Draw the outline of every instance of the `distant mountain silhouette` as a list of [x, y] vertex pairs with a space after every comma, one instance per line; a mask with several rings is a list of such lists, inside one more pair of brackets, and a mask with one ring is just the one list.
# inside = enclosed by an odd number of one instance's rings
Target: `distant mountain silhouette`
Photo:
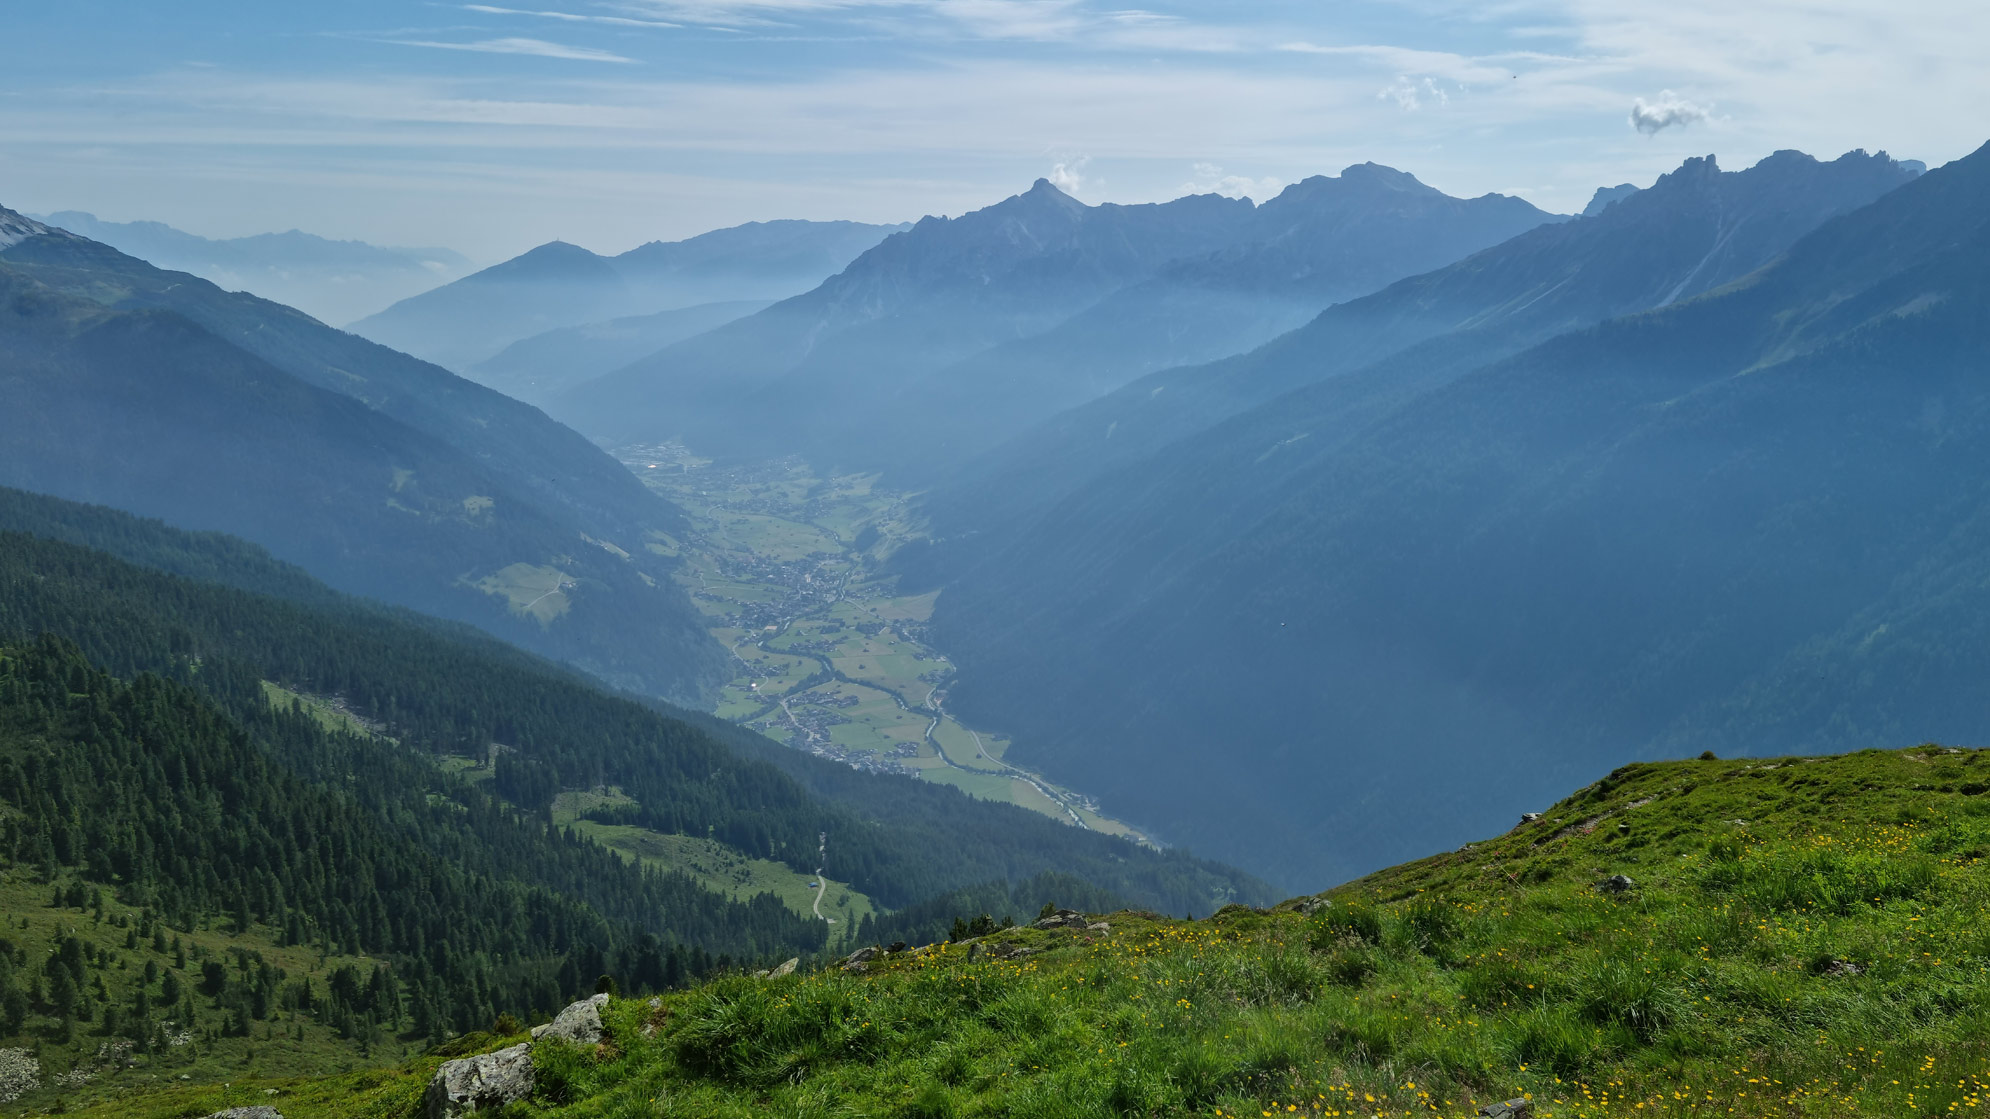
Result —
[[769, 301], [738, 301], [706, 304], [552, 330], [515, 341], [494, 356], [469, 367], [464, 375], [526, 403], [541, 405], [567, 389], [620, 368], [676, 342], [716, 328], [765, 308]]
[[492, 357], [509, 344], [551, 330], [720, 302], [778, 300], [810, 289], [899, 227], [847, 222], [770, 221], [722, 229], [677, 242], [652, 242], [615, 256], [602, 256], [558, 240], [432, 291], [408, 298], [349, 327], [366, 337], [460, 372]]
[[154, 221], [110, 222], [81, 211], [62, 211], [42, 219], [49, 224], [105, 244], [164, 269], [191, 273], [229, 290], [241, 290], [297, 308], [327, 323], [343, 323], [469, 273], [471, 263], [459, 254], [444, 248], [390, 248], [354, 241], [332, 240], [294, 230], [226, 239], [208, 239]]
[[[1876, 156], [1820, 167], [1789, 154], [1768, 161], [1768, 182], [1789, 174], [1754, 210], [1735, 208], [1744, 180], [1699, 161], [1592, 218], [1553, 227], [1333, 312], [1249, 359], [1264, 379], [1340, 367], [1358, 339], [1410, 340], [1400, 356], [1301, 385], [1096, 477], [1020, 525], [978, 537], [938, 600], [933, 632], [962, 670], [953, 708], [1017, 737], [1017, 754], [1173, 840], [1284, 879], [1333, 879], [1496, 828], [1514, 802], [1550, 795], [1580, 769], [1663, 754], [1837, 749], [1990, 735], [1981, 688], [1990, 530], [1977, 513], [1990, 468], [1990, 390], [1979, 376], [1990, 324], [1990, 149], [1923, 176]], [[1822, 184], [1860, 167], [1859, 181], [1904, 183], [1778, 246], [1763, 227], [1816, 215]], [[1414, 338], [1462, 314], [1478, 349], [1425, 349]], [[1690, 200], [1711, 196], [1745, 223], [1710, 235]], [[1467, 292], [1500, 290], [1504, 315], [1473, 318]], [[1630, 311], [1589, 326], [1582, 318], [1614, 304]]]
[[879, 245], [816, 290], [664, 351], [548, 402], [552, 412], [591, 435], [611, 441], [664, 434], [681, 435], [703, 452], [735, 456], [797, 451], [834, 466], [889, 469], [911, 480], [1152, 369], [1246, 349], [1302, 322], [1327, 304], [1452, 260], [1554, 218], [1519, 200], [1493, 195], [1470, 200], [1453, 199], [1398, 171], [1366, 164], [1295, 185], [1263, 206], [1208, 194], [1142, 206], [1085, 206], [1042, 179], [1024, 193], [955, 219], [930, 218]]
[[146, 264], [102, 245], [0, 209], [0, 349], [9, 407], [0, 421], [0, 483], [161, 517], [179, 525], [241, 534], [340, 588], [472, 623], [630, 689], [695, 702], [724, 675], [722, 656], [669, 576], [669, 563], [645, 550], [654, 533], [682, 530], [681, 512], [648, 492], [623, 466], [538, 411], [427, 364], [325, 326], [300, 312]]

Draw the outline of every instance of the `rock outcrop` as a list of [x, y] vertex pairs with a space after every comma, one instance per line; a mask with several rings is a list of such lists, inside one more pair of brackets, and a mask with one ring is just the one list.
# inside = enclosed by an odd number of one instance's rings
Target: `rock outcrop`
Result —
[[266, 1105], [256, 1105], [231, 1108], [209, 1114], [205, 1119], [285, 1119], [276, 1108]]
[[530, 1031], [534, 1041], [548, 1038], [565, 1041], [582, 1046], [598, 1045], [606, 1034], [600, 1012], [608, 1005], [610, 995], [598, 994], [588, 999], [576, 1002], [563, 1009], [551, 1022], [535, 1027]]
[[1534, 1113], [1531, 1101], [1524, 1098], [1518, 1098], [1479, 1107], [1478, 1115], [1490, 1119], [1532, 1119]]
[[530, 1043], [522, 1043], [503, 1050], [447, 1062], [440, 1067], [429, 1085], [424, 1098], [426, 1119], [455, 1119], [478, 1110], [492, 1110], [528, 1097], [534, 1089], [534, 1070]]
[[1077, 928], [1082, 929], [1091, 923], [1086, 915], [1073, 910], [1059, 909], [1050, 915], [1041, 918], [1032, 923], [1031, 927], [1038, 929]]

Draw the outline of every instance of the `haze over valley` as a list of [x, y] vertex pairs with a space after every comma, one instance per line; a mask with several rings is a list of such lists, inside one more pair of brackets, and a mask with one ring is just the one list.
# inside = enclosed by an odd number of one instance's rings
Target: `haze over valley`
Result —
[[546, 9], [372, 0], [331, 10], [99, 7], [23, 13], [0, 155], [0, 1106], [13, 1112], [152, 1119], [1357, 1116], [1481, 1119], [1982, 1114], [1990, 1097], [1990, 645], [1990, 148], [1981, 125], [1983, 14], [1940, 0], [1898, 11], [1850, 0], [1783, 9], [1160, 4], [564, 0]]

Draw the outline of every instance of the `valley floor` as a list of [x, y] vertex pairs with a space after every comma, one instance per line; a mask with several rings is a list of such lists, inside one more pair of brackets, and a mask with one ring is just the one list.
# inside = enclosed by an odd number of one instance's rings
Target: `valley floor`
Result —
[[642, 480], [688, 511], [695, 531], [685, 540], [660, 537], [649, 544], [653, 552], [683, 557], [679, 577], [708, 620], [710, 630], [732, 653], [737, 674], [725, 687], [716, 713], [804, 750], [866, 770], [903, 773], [957, 787], [978, 798], [1017, 805], [1082, 827], [1150, 842], [1133, 827], [1104, 815], [1094, 800], [1007, 762], [1008, 739], [965, 726], [944, 709], [955, 666], [926, 642], [925, 629], [938, 593], [901, 595], [894, 578], [877, 574], [880, 560], [920, 531], [905, 509], [908, 495], [881, 488], [872, 474], [817, 478], [799, 458], [725, 468], [700, 459], [676, 443], [623, 447], [617, 454]]

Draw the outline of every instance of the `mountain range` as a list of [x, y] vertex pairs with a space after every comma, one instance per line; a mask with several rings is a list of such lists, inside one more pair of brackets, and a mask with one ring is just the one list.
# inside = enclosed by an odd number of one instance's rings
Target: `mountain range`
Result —
[[1855, 151], [1828, 163], [1788, 150], [1739, 172], [1722, 172], [1712, 157], [1692, 159], [1641, 192], [1609, 187], [1583, 220], [1538, 227], [1479, 253], [1334, 306], [1300, 328], [1254, 351], [1211, 363], [1159, 371], [1057, 416], [956, 470], [928, 504], [939, 537], [961, 536], [1042, 507], [1105, 472], [1147, 459], [1172, 442], [1303, 387], [1359, 370], [1381, 404], [1432, 387], [1465, 370], [1565, 332], [1709, 291], [1761, 267], [1825, 219], [1871, 201], [1917, 175], [1920, 165]]
[[776, 300], [809, 290], [901, 226], [783, 220], [749, 223], [674, 242], [650, 242], [615, 256], [602, 256], [566, 242], [552, 241], [520, 256], [402, 301], [351, 324], [352, 330], [375, 341], [457, 371], [467, 371], [517, 341], [553, 330], [716, 303]]
[[548, 410], [585, 433], [608, 442], [680, 436], [701, 453], [735, 458], [796, 451], [834, 467], [889, 470], [908, 482], [1155, 368], [1232, 353], [1276, 336], [1334, 302], [1463, 256], [1555, 218], [1516, 198], [1453, 199], [1398, 171], [1366, 164], [1296, 184], [1263, 205], [1214, 195], [1187, 196], [1164, 204], [1086, 206], [1041, 179], [1027, 192], [957, 218], [929, 218], [878, 245], [815, 290], [671, 347], [551, 399]]
[[[1016, 733], [1030, 760], [1179, 841], [1288, 881], [1338, 877], [1477, 832], [1601, 758], [1870, 747], [1908, 736], [1970, 739], [1987, 725], [1967, 675], [1987, 607], [1978, 589], [1979, 417], [1990, 413], [1975, 370], [1987, 314], [1990, 149], [1931, 172], [1863, 153], [1826, 165], [1785, 154], [1732, 178], [1700, 160], [1590, 217], [1544, 230], [1338, 309], [1250, 358], [1181, 373], [1158, 397], [1196, 388], [1211, 421], [1088, 481], [1003, 533], [927, 557], [947, 578], [933, 627], [961, 667], [955, 708]], [[1251, 375], [1289, 390], [1255, 405], [1216, 406], [1254, 392]], [[1502, 314], [1458, 298], [1484, 276]], [[1720, 201], [1705, 218], [1665, 209], [1697, 198]], [[1753, 174], [1767, 207], [1739, 207]]]
[[296, 230], [225, 239], [209, 239], [154, 221], [111, 222], [82, 211], [61, 211], [38, 220], [110, 246], [163, 269], [191, 273], [228, 290], [241, 290], [296, 308], [327, 323], [344, 323], [374, 312], [394, 302], [458, 278], [472, 270], [468, 259], [445, 248], [397, 248], [323, 238]]
[[0, 416], [0, 482], [246, 536], [338, 587], [474, 624], [635, 691], [696, 702], [725, 675], [723, 656], [649, 544], [683, 524], [679, 510], [651, 494], [618, 463], [539, 412], [441, 369], [323, 325], [298, 311], [150, 265], [68, 232], [0, 210], [0, 347], [8, 356], [0, 372], [15, 406]]

